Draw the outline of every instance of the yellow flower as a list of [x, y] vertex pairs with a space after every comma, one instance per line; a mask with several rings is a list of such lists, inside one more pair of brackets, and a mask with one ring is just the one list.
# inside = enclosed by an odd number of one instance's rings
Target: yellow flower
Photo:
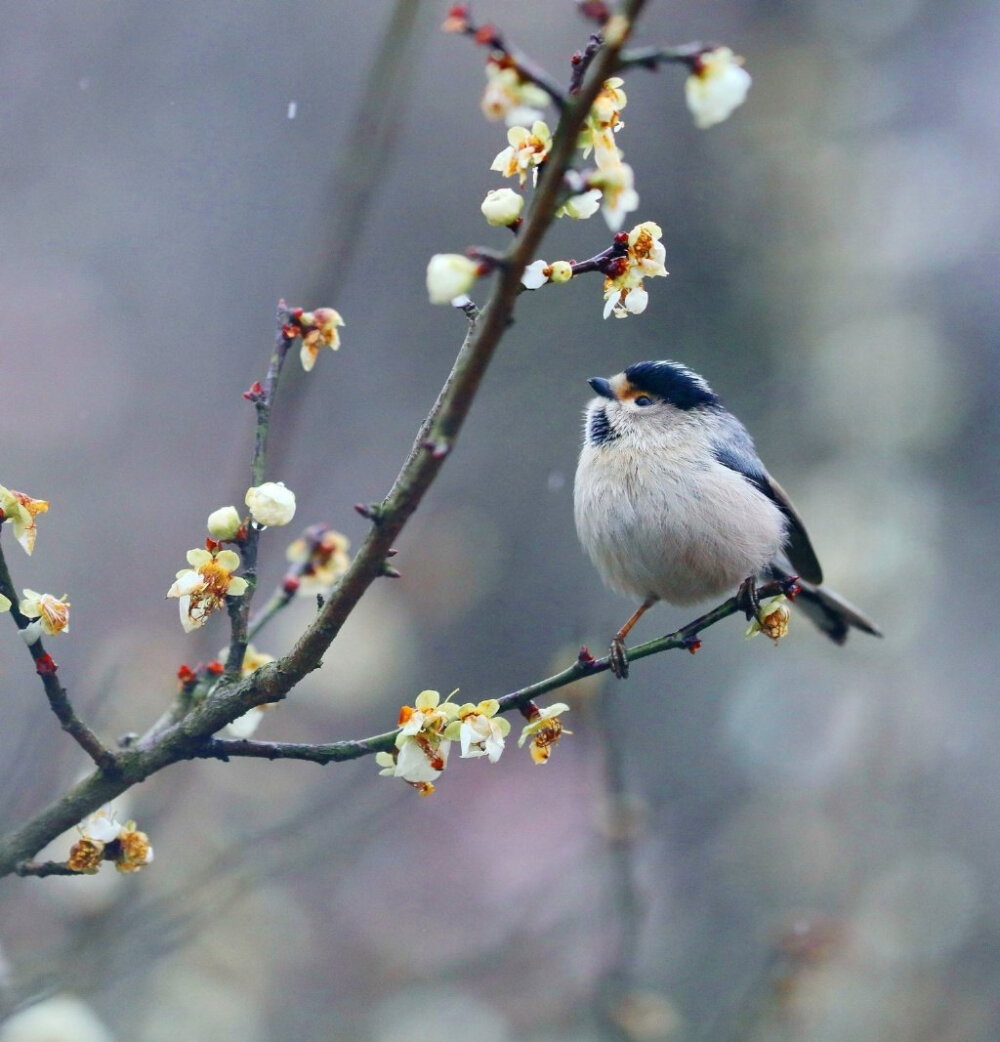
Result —
[[457, 738], [461, 743], [461, 758], [475, 758], [487, 756], [492, 763], [497, 762], [504, 749], [505, 739], [510, 731], [510, 723], [506, 718], [496, 716], [500, 706], [496, 699], [488, 699], [477, 704], [467, 703], [459, 708], [458, 721], [452, 723], [446, 733], [450, 738], [457, 723]]
[[745, 634], [748, 639], [762, 633], [776, 643], [788, 633], [788, 626], [790, 614], [784, 594], [780, 594], [760, 603], [756, 615], [751, 621]]
[[540, 119], [550, 99], [545, 91], [533, 83], [524, 81], [515, 68], [490, 59], [486, 65], [487, 86], [481, 101], [481, 110], [486, 118], [491, 121], [505, 120], [508, 125], [523, 124]]
[[49, 508], [48, 501], [35, 499], [21, 492], [8, 489], [0, 484], [0, 514], [4, 523], [11, 522], [14, 532], [15, 538], [29, 555], [33, 552], [37, 533], [35, 518], [38, 514], [47, 512]]
[[0, 612], [7, 612], [10, 608], [12, 606], [12, 602], [7, 597], [0, 593]]
[[693, 71], [685, 83], [686, 101], [697, 128], [704, 129], [726, 120], [736, 108], [743, 104], [751, 84], [751, 77], [742, 66], [743, 60], [727, 47], [718, 47], [698, 55], [693, 61]]
[[609, 228], [616, 232], [621, 226], [627, 213], [633, 212], [639, 207], [639, 197], [634, 187], [634, 172], [629, 164], [621, 163], [614, 169], [598, 171], [589, 177], [589, 183], [600, 190], [602, 197], [601, 206], [603, 215]]
[[459, 707], [450, 701], [450, 697], [441, 703], [439, 692], [426, 690], [418, 695], [413, 706], [405, 705], [401, 708], [398, 721], [400, 730], [395, 738], [395, 753], [381, 752], [376, 755], [376, 762], [382, 769], [379, 774], [400, 778], [412, 785], [425, 795], [433, 791], [433, 782], [446, 768], [451, 742], [446, 733], [458, 716]]
[[621, 88], [624, 81], [616, 76], [604, 82], [601, 92], [597, 96], [578, 138], [577, 146], [582, 149], [583, 157], [587, 158], [593, 149], [594, 160], [599, 170], [611, 172], [622, 165], [622, 154], [615, 143], [615, 135], [624, 125], [620, 114], [627, 102], [627, 97]]
[[618, 275], [605, 277], [604, 292], [605, 299], [604, 318], [612, 314], [621, 318], [644, 311], [648, 302], [648, 296], [643, 285], [644, 277], [665, 277], [668, 273], [664, 266], [665, 250], [661, 241], [662, 229], [654, 222], [644, 222], [634, 227], [628, 234], [627, 251], [622, 271]]
[[71, 847], [66, 864], [69, 869], [75, 872], [87, 874], [93, 874], [97, 872], [103, 860], [105, 843], [84, 836]]
[[116, 869], [120, 872], [128, 873], [137, 871], [153, 862], [154, 852], [147, 834], [137, 829], [134, 821], [129, 821], [123, 827], [117, 838], [118, 850], [115, 860]]
[[535, 121], [530, 131], [522, 126], [514, 126], [509, 129], [507, 135], [509, 146], [496, 156], [490, 168], [500, 172], [506, 177], [518, 176], [522, 187], [526, 182], [529, 169], [537, 178], [537, 168], [547, 158], [552, 142], [551, 134], [547, 125], [541, 121]]
[[286, 549], [286, 559], [293, 563], [308, 563], [301, 573], [297, 593], [302, 596], [329, 589], [347, 570], [350, 565], [350, 542], [347, 537], [332, 529], [326, 529], [316, 539], [297, 538]]
[[339, 328], [344, 326], [344, 322], [340, 314], [334, 308], [322, 307], [312, 312], [305, 312], [297, 319], [302, 332], [302, 338], [300, 352], [300, 359], [303, 369], [308, 372], [312, 370], [320, 350], [324, 347], [328, 347], [335, 351], [339, 349], [340, 343]]
[[[25, 630], [26, 639], [32, 644], [42, 632], [51, 636], [68, 630], [70, 603], [66, 600], [67, 594], [58, 599], [48, 593], [39, 593], [25, 587], [23, 598], [19, 605], [19, 610], [27, 617], [39, 621]], [[32, 631], [30, 640], [28, 630]]]
[[181, 623], [186, 633], [204, 625], [209, 615], [223, 606], [226, 598], [240, 596], [246, 591], [248, 585], [245, 579], [232, 574], [240, 565], [240, 557], [232, 550], [219, 550], [195, 549], [188, 552], [187, 559], [191, 567], [178, 572], [175, 581], [167, 593], [167, 597], [178, 597]]
[[558, 719], [561, 714], [570, 710], [566, 703], [557, 703], [540, 710], [535, 709], [528, 723], [523, 729], [517, 745], [522, 748], [529, 736], [532, 740], [530, 751], [533, 762], [539, 765], [546, 764], [551, 754], [551, 750], [558, 741], [562, 734], [573, 734], [563, 728], [562, 722]]
[[[261, 722], [266, 711], [275, 708], [275, 703], [266, 703], [252, 708], [226, 725], [226, 732], [230, 737], [238, 739], [248, 739], [255, 733]], [[257, 649], [253, 644], [247, 644], [241, 668], [241, 677], [249, 676], [267, 663], [274, 661], [274, 657]], [[225, 661], [228, 656], [228, 647], [220, 651], [217, 657], [221, 661]]]

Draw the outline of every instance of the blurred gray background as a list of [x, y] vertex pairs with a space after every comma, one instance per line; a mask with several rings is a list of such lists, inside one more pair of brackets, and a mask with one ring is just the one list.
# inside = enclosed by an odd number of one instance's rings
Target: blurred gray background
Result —
[[[142, 785], [127, 806], [156, 844], [156, 865], [132, 879], [4, 880], [0, 892], [6, 1009], [37, 993], [80, 996], [118, 1039], [484, 1040], [703, 1039], [988, 1042], [1000, 1037], [1000, 762], [993, 594], [996, 578], [998, 6], [979, 0], [761, 0], [745, 3], [652, 2], [637, 43], [723, 40], [744, 56], [755, 81], [746, 106], [720, 128], [696, 132], [684, 107], [681, 69], [632, 73], [620, 144], [636, 172], [643, 219], [663, 226], [670, 279], [653, 281], [644, 316], [603, 322], [597, 277], [525, 296], [453, 457], [399, 544], [402, 580], [374, 587], [317, 674], [263, 722], [261, 738], [325, 741], [382, 732], [423, 687], [474, 700], [506, 693], [569, 663], [582, 642], [600, 650], [633, 607], [604, 590], [576, 544], [570, 500], [586, 381], [646, 358], [680, 359], [704, 374], [755, 434], [761, 454], [806, 517], [830, 582], [879, 620], [888, 636], [833, 648], [803, 622], [776, 649], [732, 620], [708, 632], [702, 653], [646, 659], [626, 684], [594, 684], [570, 693], [572, 731], [543, 770], [512, 746], [497, 766], [455, 759], [430, 800], [378, 775], [372, 760], [325, 768], [293, 763], [182, 764]], [[173, 695], [177, 665], [214, 656], [226, 641], [222, 619], [186, 638], [165, 592], [213, 508], [240, 500], [247, 485], [252, 413], [239, 394], [266, 369], [276, 301], [337, 307], [346, 319], [342, 349], [280, 390], [271, 476], [296, 490], [302, 524], [326, 520], [358, 542], [366, 528], [350, 505], [385, 495], [464, 333], [461, 314], [428, 305], [422, 279], [429, 255], [506, 242], [478, 213], [505, 130], [480, 118], [484, 52], [438, 30], [446, 3], [228, 2], [165, 5], [95, 2], [2, 4], [0, 212], [0, 482], [52, 501], [31, 560], [4, 538], [17, 584], [71, 596], [73, 631], [50, 647], [79, 705], [107, 737], [146, 727]], [[45, 804], [86, 767], [49, 712], [12, 626], [0, 632], [6, 827]], [[481, 1], [475, 9], [562, 77], [589, 30], [569, 2]], [[608, 245], [601, 218], [555, 227], [543, 256], [585, 258]], [[303, 601], [257, 643], [277, 655], [311, 614]], [[640, 640], [677, 628], [692, 615], [664, 605], [641, 622]], [[281, 576], [286, 535], [264, 536], [264, 587]], [[406, 37], [391, 59], [373, 68], [393, 12]], [[361, 101], [370, 78], [394, 99], [389, 120]]]

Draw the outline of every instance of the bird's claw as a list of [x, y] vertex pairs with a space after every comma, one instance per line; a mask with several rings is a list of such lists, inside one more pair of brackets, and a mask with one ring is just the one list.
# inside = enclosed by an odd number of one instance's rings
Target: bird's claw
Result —
[[620, 680], [627, 679], [629, 674], [629, 664], [627, 651], [623, 641], [617, 637], [611, 643], [609, 654], [609, 664], [611, 672]]
[[756, 617], [760, 604], [755, 577], [751, 575], [741, 583], [736, 596], [737, 609], [745, 613], [747, 620], [751, 620]]

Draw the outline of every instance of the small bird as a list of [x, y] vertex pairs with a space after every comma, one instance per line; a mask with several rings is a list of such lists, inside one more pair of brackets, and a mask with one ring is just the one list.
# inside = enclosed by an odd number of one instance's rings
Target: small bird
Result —
[[851, 627], [881, 637], [879, 629], [856, 608], [822, 584], [822, 570], [800, 516], [781, 486], [767, 472], [745, 427], [725, 407], [703, 377], [675, 361], [646, 361], [633, 365], [609, 379], [593, 378], [588, 382], [597, 395], [586, 407], [583, 445], [574, 482], [575, 520], [580, 541], [608, 587], [643, 602], [616, 635], [611, 646], [611, 667], [618, 677], [628, 676], [628, 662], [623, 640], [637, 621], [658, 600], [684, 606], [740, 588], [749, 615], [756, 605], [755, 580], [798, 576], [801, 589], [796, 601], [825, 634], [843, 644]]

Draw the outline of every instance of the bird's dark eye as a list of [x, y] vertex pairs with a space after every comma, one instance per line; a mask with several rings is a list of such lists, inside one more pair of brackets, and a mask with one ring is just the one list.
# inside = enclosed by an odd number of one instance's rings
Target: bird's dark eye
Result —
[[653, 399], [650, 397], [645, 395], [641, 395], [634, 398], [634, 403], [638, 406], [645, 407], [653, 404]]

